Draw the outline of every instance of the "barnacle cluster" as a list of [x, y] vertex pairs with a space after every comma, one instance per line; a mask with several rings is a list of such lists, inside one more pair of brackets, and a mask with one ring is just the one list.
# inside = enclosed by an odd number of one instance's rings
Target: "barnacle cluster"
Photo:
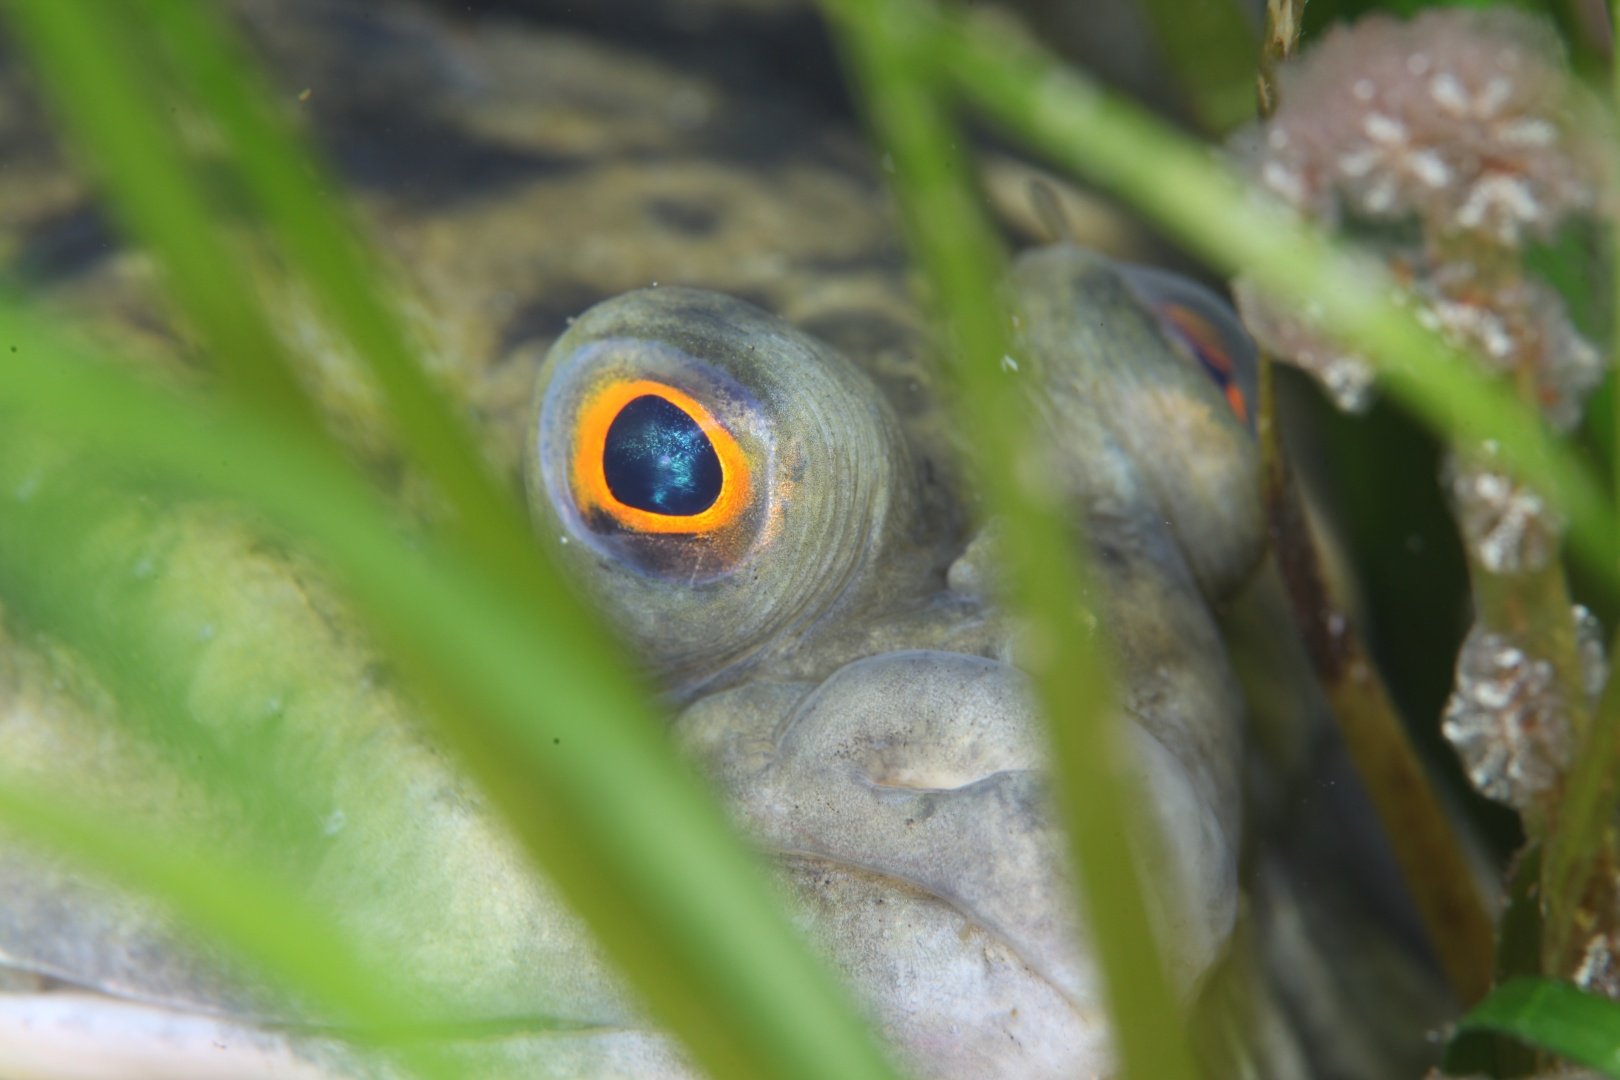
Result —
[[1255, 340], [1276, 356], [1284, 358], [1313, 375], [1340, 408], [1352, 412], [1362, 412], [1371, 404], [1374, 381], [1374, 369], [1364, 357], [1338, 344], [1319, 329], [1319, 312], [1306, 305], [1303, 310], [1293, 311], [1269, 303], [1248, 279], [1240, 277], [1232, 283], [1232, 292], [1240, 317]]
[[[1263, 128], [1238, 140], [1238, 153], [1263, 187], [1324, 225], [1369, 233], [1397, 279], [1407, 285], [1420, 318], [1503, 373], [1525, 372], [1534, 398], [1555, 426], [1571, 428], [1602, 372], [1598, 354], [1573, 326], [1558, 294], [1523, 275], [1521, 254], [1528, 241], [1548, 238], [1569, 216], [1604, 214], [1603, 138], [1566, 70], [1561, 43], [1546, 23], [1513, 9], [1437, 8], [1406, 22], [1380, 15], [1335, 30], [1281, 76], [1280, 107]], [[1261, 344], [1316, 375], [1343, 408], [1362, 408], [1368, 402], [1373, 368], [1363, 359], [1324, 340], [1307, 312], [1289, 316], [1272, 311], [1252, 287], [1240, 281], [1236, 289], [1245, 320]]]
[[1314, 217], [1335, 222], [1341, 209], [1369, 219], [1397, 219], [1416, 214], [1434, 233], [1477, 233], [1500, 245], [1517, 246], [1531, 236], [1546, 236], [1566, 214], [1592, 210], [1600, 193], [1599, 144], [1582, 137], [1558, 38], [1548, 24], [1513, 9], [1440, 8], [1406, 21], [1378, 15], [1328, 33], [1304, 61], [1281, 72], [1281, 106], [1268, 125], [1256, 171], [1262, 183]]
[[1491, 462], [1490, 445], [1484, 455], [1463, 460], [1454, 455], [1447, 461], [1444, 477], [1465, 542], [1480, 566], [1494, 574], [1528, 573], [1544, 569], [1558, 551], [1564, 521], [1540, 494]]
[[1582, 953], [1582, 959], [1573, 976], [1575, 982], [1581, 989], [1613, 999], [1620, 999], [1620, 958], [1616, 952], [1615, 943], [1609, 935], [1597, 932], [1589, 938]]
[[[1570, 762], [1574, 739], [1565, 702], [1551, 663], [1532, 655], [1521, 642], [1476, 622], [1465, 640], [1458, 658], [1455, 687], [1443, 713], [1442, 733], [1454, 746], [1472, 782], [1485, 796], [1523, 810], [1530, 809], [1561, 780]], [[1582, 668], [1582, 692], [1595, 699], [1607, 678], [1598, 622], [1586, 608], [1577, 605], [1573, 610]]]

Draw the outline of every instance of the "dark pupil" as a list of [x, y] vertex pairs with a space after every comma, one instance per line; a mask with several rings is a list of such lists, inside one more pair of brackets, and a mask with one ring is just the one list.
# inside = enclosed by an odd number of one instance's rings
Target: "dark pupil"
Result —
[[603, 452], [604, 478], [613, 496], [625, 505], [645, 511], [672, 516], [689, 516], [701, 513], [716, 501], [722, 489], [722, 473], [719, 459], [708, 437], [688, 413], [658, 396], [646, 395], [633, 399], [622, 408], [608, 429]]

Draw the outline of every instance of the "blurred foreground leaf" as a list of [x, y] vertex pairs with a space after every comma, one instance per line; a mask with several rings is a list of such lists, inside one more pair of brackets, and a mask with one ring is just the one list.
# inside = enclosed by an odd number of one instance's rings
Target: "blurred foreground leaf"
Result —
[[[809, 956], [711, 797], [674, 759], [636, 677], [601, 628], [533, 549], [518, 502], [491, 480], [413, 360], [343, 222], [239, 70], [243, 63], [199, 5], [173, 0], [127, 5], [22, 2], [5, 8], [132, 234], [156, 252], [177, 300], [229, 375], [234, 403], [183, 401], [106, 370], [68, 360], [69, 349], [13, 308], [0, 313], [0, 323], [21, 356], [0, 368], [0, 409], [52, 436], [72, 435], [114, 462], [139, 463], [209, 493], [239, 497], [325, 557], [434, 708], [444, 741], [459, 753], [536, 862], [544, 867], [656, 1014], [715, 1076], [890, 1076], [875, 1042], [824, 967]], [[211, 198], [174, 127], [172, 100], [186, 90], [189, 115], [206, 117], [234, 152], [241, 179], [318, 304], [365, 355], [391, 399], [422, 463], [456, 513], [440, 539], [406, 536], [392, 511], [311, 432], [289, 364]]]
[[980, 487], [1003, 528], [1011, 596], [1025, 622], [1019, 662], [1034, 680], [1052, 753], [1055, 787], [1104, 985], [1123, 1075], [1144, 1080], [1189, 1080], [1197, 1074], [1186, 1040], [1185, 1018], [1169, 983], [1163, 948], [1155, 939], [1135, 845], [1154, 841], [1128, 826], [1140, 820], [1129, 811], [1136, 798], [1129, 780], [1105, 635], [1087, 625], [1084, 546], [1072, 525], [1073, 507], [1052, 499], [1027, 464], [1041, 453], [1040, 429], [1022, 385], [1003, 370], [1014, 350], [1001, 300], [1006, 261], [966, 178], [971, 175], [926, 48], [910, 31], [911, 8], [882, 0], [825, 0], [838, 27], [875, 136], [894, 162], [894, 189], [914, 254], [928, 277], [937, 322], [945, 331], [961, 428], [975, 432]]
[[1503, 1033], [1601, 1072], [1605, 1076], [1620, 1078], [1620, 1003], [1581, 991], [1569, 983], [1548, 979], [1520, 978], [1503, 984], [1458, 1022], [1461, 1032], [1485, 1030]]

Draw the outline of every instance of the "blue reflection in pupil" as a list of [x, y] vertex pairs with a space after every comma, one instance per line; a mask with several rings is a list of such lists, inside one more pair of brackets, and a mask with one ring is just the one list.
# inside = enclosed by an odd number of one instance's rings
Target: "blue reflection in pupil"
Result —
[[720, 495], [723, 479], [720, 461], [708, 437], [688, 413], [663, 398], [645, 394], [628, 402], [613, 420], [606, 435], [603, 453], [604, 476], [610, 492], [623, 504], [644, 511], [672, 516], [693, 516], [709, 508]]

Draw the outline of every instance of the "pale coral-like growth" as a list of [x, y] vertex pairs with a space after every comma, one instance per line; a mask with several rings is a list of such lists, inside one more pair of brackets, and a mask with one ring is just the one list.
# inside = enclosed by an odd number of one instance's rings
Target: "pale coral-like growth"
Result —
[[[1329, 32], [1312, 50], [1280, 72], [1280, 106], [1262, 130], [1245, 133], [1232, 147], [1262, 185], [1295, 208], [1331, 226], [1391, 222], [1416, 224], [1417, 241], [1379, 249], [1396, 278], [1410, 287], [1418, 316], [1457, 345], [1479, 352], [1495, 370], [1526, 377], [1522, 385], [1556, 427], [1572, 428], [1603, 369], [1600, 354], [1575, 328], [1555, 291], [1526, 277], [1520, 259], [1526, 241], [1548, 237], [1571, 214], [1606, 214], [1606, 132], [1593, 121], [1599, 114], [1568, 73], [1561, 43], [1546, 22], [1514, 9], [1436, 8], [1407, 21], [1376, 15]], [[1307, 312], [1274, 312], [1240, 281], [1238, 302], [1251, 333], [1274, 353], [1314, 374], [1342, 408], [1359, 409], [1369, 401], [1374, 366], [1333, 344]]]
[[1597, 933], [1589, 939], [1583, 952], [1581, 963], [1574, 973], [1574, 981], [1581, 989], [1613, 999], [1620, 999], [1620, 959], [1617, 955], [1614, 942], [1605, 934]]
[[1601, 625], [1595, 614], [1583, 605], [1577, 604], [1573, 606], [1576, 625], [1578, 657], [1582, 676], [1582, 689], [1590, 702], [1596, 702], [1606, 685], [1610, 674], [1610, 667]]
[[1551, 288], [1533, 279], [1513, 277], [1492, 288], [1468, 264], [1443, 264], [1415, 276], [1419, 319], [1455, 344], [1470, 348], [1500, 373], [1509, 374], [1522, 367], [1532, 373], [1535, 400], [1550, 423], [1561, 430], [1570, 430], [1578, 423], [1585, 400], [1601, 381], [1605, 362], [1600, 352], [1575, 329], [1562, 298]]
[[[1501, 374], [1512, 374], [1521, 364], [1532, 374], [1536, 401], [1551, 424], [1566, 431], [1578, 424], [1585, 400], [1601, 381], [1604, 369], [1603, 355], [1573, 326], [1561, 296], [1538, 281], [1517, 276], [1493, 288], [1479, 279], [1470, 264], [1446, 263], [1431, 267], [1419, 253], [1388, 256], [1398, 277], [1413, 283], [1411, 292], [1401, 298], [1412, 304], [1419, 320], [1459, 347], [1470, 349]], [[1233, 282], [1233, 293], [1240, 316], [1258, 344], [1313, 375], [1342, 410], [1360, 412], [1370, 404], [1374, 380], [1373, 364], [1354, 351], [1338, 346], [1320, 328], [1310, 309], [1277, 311], [1246, 278]]]
[[1457, 752], [1473, 784], [1487, 797], [1525, 810], [1542, 794], [1552, 788], [1564, 774], [1572, 751], [1572, 733], [1550, 662], [1532, 657], [1505, 636], [1493, 633], [1476, 624], [1466, 639], [1459, 656], [1454, 690], [1443, 713], [1442, 731]]
[[[1457, 752], [1471, 781], [1484, 795], [1524, 811], [1561, 781], [1573, 754], [1573, 735], [1567, 709], [1550, 662], [1532, 656], [1517, 642], [1476, 622], [1464, 642], [1458, 658], [1454, 688], [1443, 713], [1442, 732]], [[1582, 690], [1591, 701], [1600, 693], [1608, 674], [1601, 641], [1601, 631], [1593, 614], [1578, 605], [1572, 610], [1582, 668]]]
[[1483, 461], [1450, 459], [1444, 469], [1444, 478], [1451, 494], [1463, 538], [1475, 560], [1491, 573], [1524, 573], [1543, 569], [1557, 552], [1564, 523], [1543, 497], [1514, 479], [1510, 474]]
[[1268, 126], [1254, 170], [1261, 182], [1302, 210], [1329, 221], [1339, 206], [1365, 218], [1388, 219], [1417, 215], [1439, 234], [1472, 233], [1508, 247], [1547, 233], [1567, 214], [1592, 210], [1603, 188], [1600, 143], [1583, 129], [1557, 35], [1542, 21], [1511, 9], [1433, 9], [1408, 22], [1378, 15], [1332, 31], [1301, 62], [1282, 71], [1281, 106]]
[[1283, 357], [1315, 377], [1341, 410], [1363, 412], [1371, 405], [1375, 371], [1365, 358], [1336, 344], [1320, 330], [1310, 311], [1285, 312], [1266, 302], [1261, 293], [1245, 278], [1237, 278], [1232, 285], [1233, 297], [1241, 319], [1257, 344], [1274, 355]]

